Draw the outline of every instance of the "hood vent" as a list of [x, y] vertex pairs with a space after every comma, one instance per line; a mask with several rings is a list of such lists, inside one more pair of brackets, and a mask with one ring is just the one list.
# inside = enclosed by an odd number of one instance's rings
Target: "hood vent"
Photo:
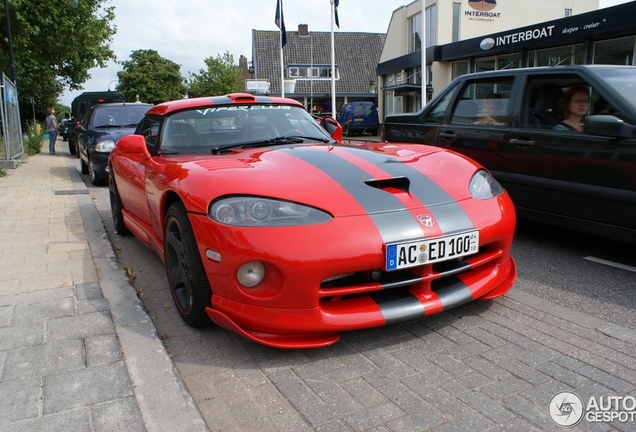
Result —
[[410, 180], [405, 177], [398, 177], [394, 178], [379, 180], [371, 180], [365, 181], [365, 184], [372, 187], [383, 190], [392, 189], [397, 189], [407, 193], [409, 192]]

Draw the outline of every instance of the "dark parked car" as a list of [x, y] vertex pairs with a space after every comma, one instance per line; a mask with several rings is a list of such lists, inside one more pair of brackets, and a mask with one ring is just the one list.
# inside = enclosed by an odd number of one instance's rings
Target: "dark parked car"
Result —
[[[75, 127], [81, 125], [84, 120], [86, 115], [91, 107], [95, 105], [108, 103], [121, 102], [125, 102], [125, 98], [122, 93], [115, 91], [97, 91], [95, 92], [83, 92], [72, 101], [71, 108], [71, 125], [68, 132], [68, 136], [69, 150], [72, 155], [76, 154], [76, 140]], [[79, 153], [77, 155], [79, 158]]]
[[79, 154], [82, 174], [89, 174], [92, 185], [101, 185], [106, 183], [108, 176], [107, 166], [109, 154], [115, 147], [117, 141], [124, 136], [132, 134], [140, 121], [151, 106], [150, 104], [140, 103], [113, 103], [96, 105], [89, 110], [82, 124], [75, 127], [77, 150]]
[[58, 127], [58, 134], [62, 139], [63, 141], [67, 141], [69, 136], [69, 131], [71, 124], [71, 120], [69, 119], [64, 119], [59, 122]]
[[[391, 142], [407, 142], [431, 144], [459, 152], [483, 164], [508, 191], [521, 217], [636, 244], [636, 67], [627, 66], [590, 65], [518, 69], [465, 75], [457, 78], [418, 113], [386, 116], [384, 139]], [[567, 90], [582, 85], [588, 96], [575, 101], [589, 105], [583, 122], [584, 132], [554, 129], [559, 121], [559, 102]], [[491, 104], [490, 121], [483, 121], [482, 105]]]
[[339, 108], [336, 120], [342, 125], [344, 134], [348, 137], [356, 133], [362, 134], [363, 132], [367, 132], [374, 136], [378, 134], [379, 126], [379, 120], [377, 108], [374, 103], [367, 101], [359, 101], [344, 104]]

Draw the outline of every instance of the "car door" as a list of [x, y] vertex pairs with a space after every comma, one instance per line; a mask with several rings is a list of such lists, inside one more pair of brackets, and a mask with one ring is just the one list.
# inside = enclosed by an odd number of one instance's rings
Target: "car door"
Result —
[[88, 164], [88, 148], [91, 137], [89, 132], [91, 124], [90, 121], [93, 116], [94, 109], [90, 109], [84, 118], [80, 126], [84, 129], [84, 132], [77, 132], [75, 136], [78, 154], [81, 159], [85, 161], [86, 164]]
[[[121, 155], [117, 159], [118, 166], [115, 168], [117, 172], [117, 187], [120, 192], [123, 208], [134, 215], [138, 222], [142, 223], [148, 231], [152, 230], [153, 219], [150, 212], [146, 188], [146, 182], [148, 167], [152, 168], [155, 164], [152, 157], [150, 160], [141, 153], [127, 153]], [[156, 154], [156, 146], [158, 146], [158, 135], [161, 123], [159, 118], [152, 118], [146, 117], [141, 123], [135, 133], [144, 136], [148, 148], [151, 154]]]
[[493, 172], [515, 170], [515, 159], [510, 157], [510, 153], [516, 151], [516, 144], [510, 142], [509, 130], [516, 120], [512, 114], [513, 107], [512, 98], [515, 79], [514, 75], [505, 75], [494, 78], [490, 77], [465, 80], [458, 90], [455, 98], [444, 118], [443, 122], [437, 129], [435, 144], [459, 152], [477, 161]]
[[[636, 207], [633, 200], [636, 195], [636, 139], [621, 139], [566, 130], [556, 130], [549, 120], [537, 121], [537, 115], [542, 107], [538, 105], [539, 96], [546, 86], [557, 104], [560, 97], [572, 86], [582, 86], [588, 90], [589, 102], [588, 114], [609, 113], [619, 116], [626, 114], [624, 107], [604, 86], [580, 73], [558, 73], [530, 74], [525, 85], [521, 128], [511, 131], [513, 139], [528, 140], [519, 156], [518, 164], [523, 167], [517, 172], [508, 174], [505, 180], [510, 193], [518, 207], [569, 219], [573, 223], [585, 221], [636, 229]], [[558, 105], [552, 108], [554, 112], [558, 111]]]

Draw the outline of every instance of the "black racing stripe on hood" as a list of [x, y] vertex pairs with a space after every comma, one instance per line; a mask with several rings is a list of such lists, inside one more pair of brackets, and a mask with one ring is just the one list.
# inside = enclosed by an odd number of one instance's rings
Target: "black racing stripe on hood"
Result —
[[471, 220], [461, 206], [441, 187], [426, 175], [410, 166], [392, 157], [366, 150], [343, 147], [337, 147], [341, 151], [346, 151], [373, 164], [394, 177], [407, 177], [410, 181], [409, 192], [427, 207], [444, 233], [458, 232], [474, 228]]
[[372, 176], [352, 163], [330, 152], [326, 151], [324, 147], [317, 148], [311, 147], [297, 147], [279, 150], [300, 159], [312, 165], [330, 177], [342, 186], [360, 205], [371, 218], [376, 226], [384, 242], [388, 243], [421, 237], [423, 236], [421, 227], [411, 214], [395, 196], [378, 189], [366, 185], [365, 181], [371, 180]]

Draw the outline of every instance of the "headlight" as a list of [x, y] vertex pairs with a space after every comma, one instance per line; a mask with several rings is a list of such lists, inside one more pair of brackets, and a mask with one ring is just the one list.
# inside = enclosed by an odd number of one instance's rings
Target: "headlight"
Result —
[[329, 214], [314, 208], [290, 202], [257, 197], [243, 197], [230, 197], [217, 200], [210, 206], [209, 215], [213, 220], [225, 224], [239, 226], [293, 226], [319, 224], [328, 222], [332, 218]]
[[483, 170], [480, 170], [475, 173], [470, 182], [469, 187], [469, 191], [472, 197], [483, 200], [492, 198], [503, 194], [504, 190], [502, 186], [487, 172]]
[[97, 143], [95, 147], [95, 151], [104, 152], [111, 152], [115, 147], [115, 141], [111, 140], [105, 140]]

